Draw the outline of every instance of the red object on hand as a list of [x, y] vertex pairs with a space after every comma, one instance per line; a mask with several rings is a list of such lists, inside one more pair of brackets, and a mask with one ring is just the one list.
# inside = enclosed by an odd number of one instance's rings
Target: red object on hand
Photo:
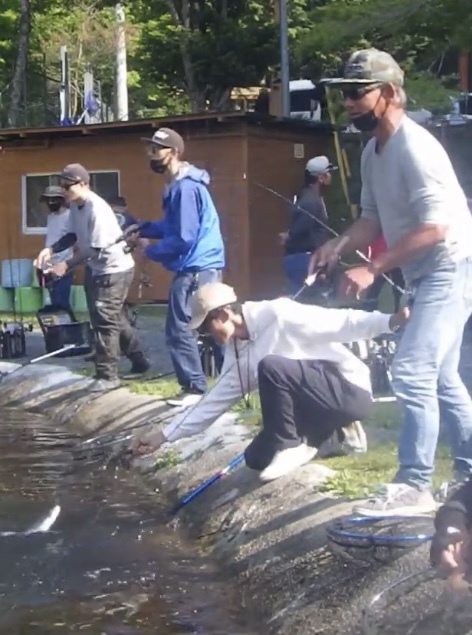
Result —
[[387, 245], [383, 236], [384, 235], [380, 235], [369, 247], [370, 251], [370, 259], [373, 260], [382, 253], [387, 250]]

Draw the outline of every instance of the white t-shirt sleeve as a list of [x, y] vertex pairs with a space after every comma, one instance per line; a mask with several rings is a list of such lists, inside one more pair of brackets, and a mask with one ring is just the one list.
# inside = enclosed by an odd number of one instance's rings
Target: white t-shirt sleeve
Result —
[[362, 153], [361, 160], [361, 179], [362, 183], [360, 204], [361, 208], [361, 217], [374, 221], [379, 222], [379, 217], [378, 210], [371, 182], [371, 171], [369, 168], [369, 160], [372, 150], [371, 142], [369, 142]]
[[450, 225], [450, 206], [454, 204], [450, 199], [450, 179], [457, 180], [448, 155], [441, 144], [431, 135], [426, 135], [420, 139], [414, 139], [404, 147], [401, 159], [401, 163], [410, 206], [413, 214], [417, 217], [420, 224]]
[[90, 223], [89, 227], [90, 235], [90, 247], [93, 249], [105, 249], [110, 248], [113, 244], [122, 234], [118, 221], [113, 211], [105, 201], [95, 201], [90, 218]]

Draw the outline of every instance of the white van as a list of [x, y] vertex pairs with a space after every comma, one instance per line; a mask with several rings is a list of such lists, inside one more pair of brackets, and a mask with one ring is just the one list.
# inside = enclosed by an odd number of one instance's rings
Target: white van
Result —
[[316, 87], [311, 80], [303, 79], [289, 81], [290, 97], [290, 117], [304, 119], [315, 121], [321, 121], [321, 104], [315, 99], [316, 95]]

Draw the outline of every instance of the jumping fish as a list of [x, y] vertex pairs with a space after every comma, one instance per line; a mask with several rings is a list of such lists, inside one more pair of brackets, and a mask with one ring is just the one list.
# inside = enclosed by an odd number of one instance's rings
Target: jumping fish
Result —
[[44, 533], [49, 531], [54, 524], [58, 517], [61, 511], [61, 506], [55, 505], [45, 518], [35, 523], [33, 526], [26, 530], [17, 532], [11, 531], [0, 532], [0, 537], [11, 536], [24, 536], [33, 534], [38, 533]]

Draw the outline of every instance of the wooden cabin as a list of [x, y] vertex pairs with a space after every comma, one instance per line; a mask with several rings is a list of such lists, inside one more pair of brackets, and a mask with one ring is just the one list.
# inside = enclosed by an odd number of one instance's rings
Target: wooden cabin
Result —
[[[141, 137], [150, 137], [159, 126], [174, 127], [186, 140], [186, 160], [209, 171], [211, 178], [211, 191], [218, 209], [227, 250], [226, 281], [235, 286], [241, 298], [272, 297], [285, 291], [281, 265], [282, 253], [277, 234], [286, 230], [289, 220], [287, 203], [261, 186], [272, 188], [291, 200], [301, 186], [305, 162], [314, 155], [325, 154], [336, 162], [330, 125], [290, 121], [242, 113], [214, 114], [81, 126], [34, 129], [7, 129], [0, 132], [2, 151], [0, 155], [1, 203], [0, 260], [15, 258], [33, 258], [43, 246], [46, 214], [38, 199], [45, 186], [55, 182], [54, 176], [66, 163], [81, 162], [92, 174], [92, 186], [102, 197], [117, 193], [127, 198], [130, 212], [142, 221], [161, 217], [161, 192], [164, 182], [162, 177], [151, 172]], [[143, 300], [166, 301], [170, 276], [159, 264], [149, 263], [146, 268], [153, 285], [143, 291]], [[137, 300], [136, 279], [129, 299]], [[78, 271], [74, 284], [80, 284], [81, 275]]]

